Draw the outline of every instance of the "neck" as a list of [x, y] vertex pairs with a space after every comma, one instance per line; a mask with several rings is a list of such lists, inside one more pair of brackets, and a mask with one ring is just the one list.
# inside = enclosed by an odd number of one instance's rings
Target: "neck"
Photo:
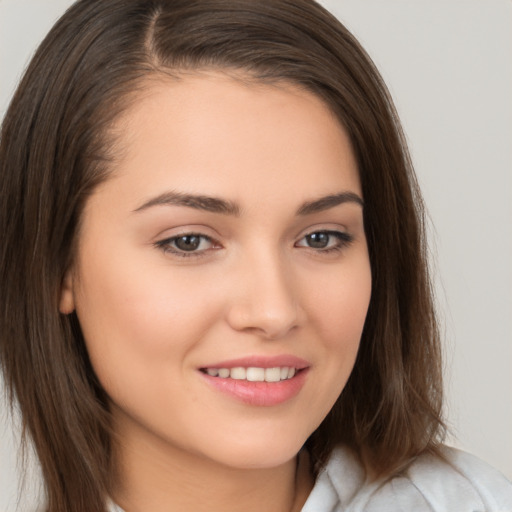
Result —
[[299, 512], [308, 496], [313, 484], [309, 469], [309, 463], [306, 456], [296, 457], [276, 467], [269, 468], [245, 469], [229, 467], [206, 458], [165, 445], [156, 446], [153, 439], [150, 443], [141, 435], [135, 439], [129, 440], [124, 439], [122, 448], [118, 447], [116, 451], [117, 483], [113, 493], [114, 500], [127, 512], [143, 512], [149, 510], [153, 512], [180, 512], [184, 510], [193, 510], [197, 512], [238, 512], [242, 510], [246, 512]]

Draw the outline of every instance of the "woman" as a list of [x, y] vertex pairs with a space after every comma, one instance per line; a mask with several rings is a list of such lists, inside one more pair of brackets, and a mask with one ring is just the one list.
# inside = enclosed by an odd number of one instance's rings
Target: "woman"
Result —
[[6, 381], [22, 412], [25, 428], [33, 440], [45, 478], [48, 511], [225, 510], [307, 511], [330, 510], [506, 510], [512, 508], [511, 486], [503, 477], [472, 457], [443, 447], [442, 397], [439, 341], [426, 266], [421, 199], [394, 109], [376, 69], [352, 36], [321, 7], [310, 1], [205, 0], [201, 1], [84, 0], [76, 3], [53, 28], [31, 63], [6, 115], [1, 139], [1, 285], [4, 295], [1, 317], [1, 359]]

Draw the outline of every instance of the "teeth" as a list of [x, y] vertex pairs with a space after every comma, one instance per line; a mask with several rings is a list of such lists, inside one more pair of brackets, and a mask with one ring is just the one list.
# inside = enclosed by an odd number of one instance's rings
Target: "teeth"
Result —
[[279, 382], [280, 380], [280, 368], [267, 368], [265, 371], [265, 381], [268, 382]]
[[249, 381], [256, 382], [260, 381], [260, 382], [265, 380], [265, 370], [262, 368], [260, 368], [251, 367], [247, 369], [246, 374], [246, 379]]
[[231, 369], [230, 374], [230, 378], [237, 380], [246, 380], [246, 369], [242, 367], [235, 367]]
[[230, 378], [236, 380], [246, 380], [252, 382], [277, 382], [290, 379], [294, 377], [297, 370], [292, 367], [281, 367], [267, 368], [251, 367], [247, 368], [241, 367], [235, 367], [230, 369], [226, 368], [208, 368], [204, 371], [211, 377]]

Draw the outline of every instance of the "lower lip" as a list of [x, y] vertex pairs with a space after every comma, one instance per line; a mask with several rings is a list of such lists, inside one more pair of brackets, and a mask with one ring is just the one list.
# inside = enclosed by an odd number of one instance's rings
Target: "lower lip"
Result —
[[290, 400], [298, 394], [304, 385], [308, 369], [301, 369], [293, 378], [277, 382], [253, 382], [245, 380], [239, 380], [228, 378], [213, 377], [201, 372], [206, 381], [217, 390], [237, 400], [250, 405], [257, 406], [273, 406], [281, 404]]

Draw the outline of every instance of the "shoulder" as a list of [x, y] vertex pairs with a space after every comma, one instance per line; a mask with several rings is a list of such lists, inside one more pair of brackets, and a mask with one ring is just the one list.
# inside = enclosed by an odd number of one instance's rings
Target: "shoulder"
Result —
[[417, 459], [408, 469], [402, 478], [411, 483], [429, 502], [438, 505], [434, 510], [451, 509], [456, 506], [459, 511], [512, 512], [512, 483], [505, 478], [501, 473], [477, 457], [457, 449], [445, 447], [443, 453], [445, 461], [433, 455], [425, 455]]
[[512, 512], [512, 484], [498, 471], [476, 457], [462, 451], [447, 447], [442, 448], [444, 459], [427, 453], [414, 460], [406, 470], [397, 476], [383, 480], [369, 481], [359, 460], [349, 449], [341, 447], [334, 451], [327, 465], [319, 475], [314, 488], [302, 512], [334, 511], [339, 512], [407, 512], [413, 510], [417, 512], [443, 512], [447, 511], [468, 512]]

